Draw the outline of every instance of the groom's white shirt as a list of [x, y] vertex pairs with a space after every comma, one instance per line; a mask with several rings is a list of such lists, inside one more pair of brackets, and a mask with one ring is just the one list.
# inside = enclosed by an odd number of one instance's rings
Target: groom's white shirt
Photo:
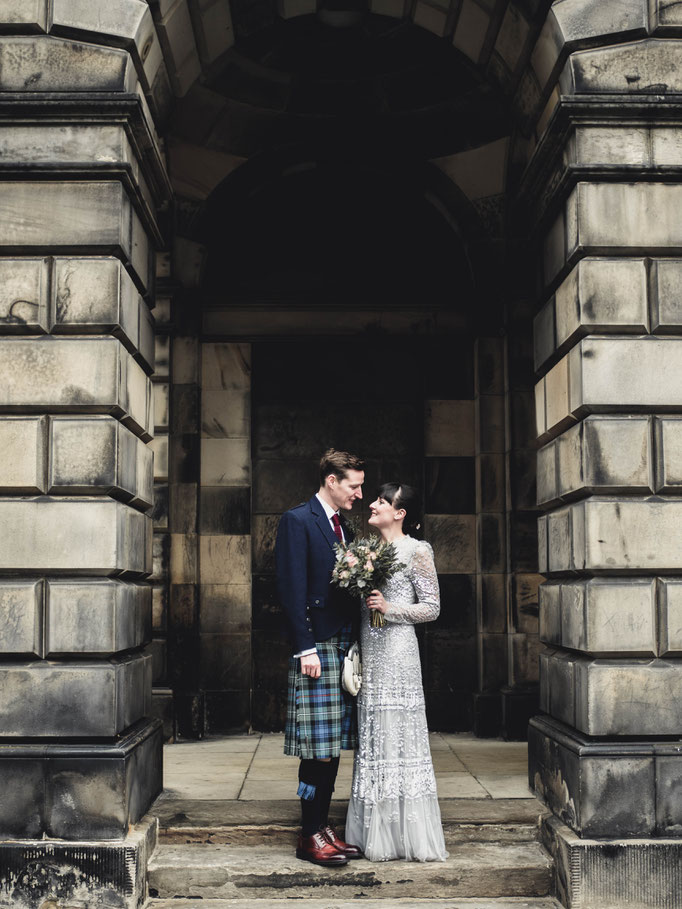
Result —
[[[338, 515], [339, 512], [332, 507], [322, 499], [318, 493], [316, 493], [316, 497], [320, 503], [329, 521], [331, 529], [335, 532], [333, 521], [332, 519], [334, 515]], [[294, 658], [298, 658], [316, 653], [316, 648], [311, 648], [294, 654]], [[341, 526], [341, 532], [345, 543], [345, 535], [343, 531], [343, 526]]]

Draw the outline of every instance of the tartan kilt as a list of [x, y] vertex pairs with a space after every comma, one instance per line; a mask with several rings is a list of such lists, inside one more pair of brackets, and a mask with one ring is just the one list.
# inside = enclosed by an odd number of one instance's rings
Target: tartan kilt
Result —
[[313, 679], [301, 673], [299, 658], [290, 657], [288, 680], [288, 698], [284, 750], [285, 754], [298, 756], [302, 759], [317, 759], [338, 757], [340, 750], [355, 749], [357, 741], [357, 721], [356, 700], [341, 687], [341, 675], [344, 656], [351, 644], [350, 631], [343, 630], [326, 641], [315, 643], [321, 664], [321, 675], [319, 679]]

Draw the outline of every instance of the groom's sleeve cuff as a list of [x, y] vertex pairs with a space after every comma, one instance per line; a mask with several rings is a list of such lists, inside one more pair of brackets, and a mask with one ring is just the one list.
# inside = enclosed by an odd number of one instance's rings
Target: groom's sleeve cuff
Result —
[[305, 656], [311, 655], [317, 653], [316, 647], [308, 649], [294, 654], [294, 658], [299, 658]]

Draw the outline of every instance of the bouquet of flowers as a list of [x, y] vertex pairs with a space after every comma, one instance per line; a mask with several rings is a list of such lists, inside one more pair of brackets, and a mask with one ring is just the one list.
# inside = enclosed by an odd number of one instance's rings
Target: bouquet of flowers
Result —
[[[394, 544], [381, 541], [377, 536], [373, 538], [358, 538], [349, 543], [339, 543], [335, 544], [336, 560], [331, 579], [333, 583], [355, 596], [364, 597], [372, 590], [379, 587], [397, 571], [405, 567], [398, 559], [397, 552]], [[385, 623], [384, 616], [377, 610], [372, 610], [371, 622], [373, 627], [383, 627]]]

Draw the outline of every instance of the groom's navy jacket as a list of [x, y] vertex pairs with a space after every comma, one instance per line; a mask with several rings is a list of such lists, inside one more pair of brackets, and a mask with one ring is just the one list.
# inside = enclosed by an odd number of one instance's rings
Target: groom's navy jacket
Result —
[[[300, 505], [283, 514], [279, 525], [275, 550], [277, 581], [280, 600], [286, 617], [294, 654], [314, 648], [316, 641], [326, 641], [343, 627], [353, 621], [358, 610], [358, 602], [344, 591], [329, 584], [335, 561], [334, 545], [338, 541], [319, 500], [315, 495], [309, 502]], [[346, 541], [352, 540], [353, 534], [341, 518]]]

